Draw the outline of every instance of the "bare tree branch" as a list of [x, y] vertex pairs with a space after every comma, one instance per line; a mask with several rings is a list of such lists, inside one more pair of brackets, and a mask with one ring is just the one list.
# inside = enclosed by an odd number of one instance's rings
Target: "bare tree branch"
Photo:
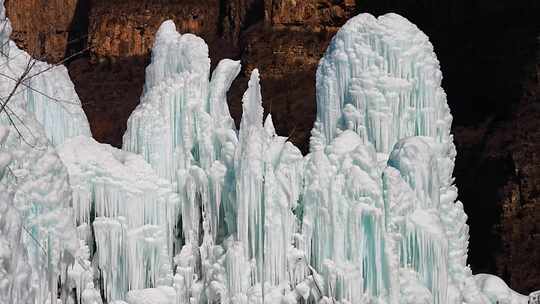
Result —
[[88, 46], [87, 48], [86, 48], [71, 55], [56, 63], [52, 64], [48, 67], [47, 68], [40, 71], [35, 74], [31, 75], [28, 78], [27, 76], [27, 80], [46, 72], [58, 66], [62, 65], [66, 62], [73, 58], [83, 54], [89, 50]]
[[35, 65], [37, 61], [29, 60], [23, 72], [19, 78], [19, 79], [15, 80], [16, 82], [10, 93], [0, 108], [0, 112], [1, 114], [4, 110], [6, 106], [13, 96], [20, 85], [23, 84], [24, 79]]
[[[9, 111], [5, 111], [2, 113], [6, 114], [7, 117], [10, 123], [16, 131], [19, 136], [24, 143], [33, 148], [38, 148], [34, 145], [33, 145], [27, 141], [25, 137], [22, 134], [16, 124], [11, 117], [11, 114], [7, 112]], [[23, 124], [25, 127], [27, 126], [23, 123]]]

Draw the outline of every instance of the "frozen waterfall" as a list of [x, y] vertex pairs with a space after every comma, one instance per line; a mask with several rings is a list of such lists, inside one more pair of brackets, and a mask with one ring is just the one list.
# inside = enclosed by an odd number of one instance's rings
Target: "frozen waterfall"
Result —
[[[456, 152], [450, 129], [452, 119], [441, 84], [440, 66], [427, 36], [403, 17], [391, 13], [377, 18], [365, 13], [350, 19], [334, 37], [317, 70], [317, 117], [310, 141], [310, 153], [304, 157], [290, 141], [276, 133], [271, 115], [264, 116], [261, 87], [264, 83], [256, 69], [252, 72], [242, 102], [243, 115], [238, 131], [230, 114], [226, 94], [241, 69], [240, 62], [224, 58], [211, 74], [207, 43], [195, 35], [178, 33], [173, 21], [165, 21], [157, 32], [141, 101], [129, 119], [122, 150], [92, 140], [87, 120], [65, 67], [36, 62], [28, 72], [25, 68], [32, 58], [9, 41], [10, 25], [2, 8], [0, 69], [4, 78], [0, 85], [4, 112], [0, 113], [0, 303], [77, 303], [181, 304], [328, 303], [451, 304], [526, 303], [526, 298], [510, 290], [500, 279], [487, 275], [473, 276], [467, 264], [468, 226], [452, 175]], [[15, 80], [23, 74], [32, 75], [17, 86]], [[4, 98], [12, 95], [8, 104]]]
[[388, 14], [378, 18], [365, 14], [352, 18], [334, 37], [317, 70], [317, 118], [311, 140], [311, 152], [305, 158], [286, 138], [276, 135], [270, 115], [264, 120], [259, 73], [253, 70], [243, 100], [243, 115], [239, 131], [235, 130], [226, 102], [226, 91], [241, 68], [237, 62], [221, 61], [209, 81], [208, 50], [203, 41], [189, 34], [179, 35], [170, 21], [164, 23], [157, 34], [151, 65], [147, 68], [147, 82], [141, 103], [130, 118], [123, 148], [142, 155], [160, 176], [171, 181], [180, 197], [183, 246], [176, 255], [175, 288], [177, 292], [176, 303], [204, 302], [237, 303], [317, 303], [336, 302], [345, 303], [423, 301], [427, 303], [488, 303], [489, 299], [478, 288], [466, 263], [468, 230], [462, 204], [456, 201], [457, 193], [452, 177], [455, 149], [450, 131], [451, 117], [441, 82], [440, 67], [428, 38], [417, 27], [398, 15]]

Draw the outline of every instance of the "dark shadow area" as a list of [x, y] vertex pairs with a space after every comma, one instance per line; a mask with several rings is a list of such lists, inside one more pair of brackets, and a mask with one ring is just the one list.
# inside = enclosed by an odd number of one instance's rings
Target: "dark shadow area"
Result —
[[149, 62], [148, 57], [137, 56], [124, 58], [110, 58], [94, 64], [86, 57], [76, 59], [69, 64], [69, 72], [78, 94], [83, 104], [84, 110], [89, 120], [93, 136], [98, 142], [105, 142], [120, 148], [122, 143], [122, 137], [127, 125], [127, 119], [138, 104], [144, 83], [144, 69]]
[[454, 117], [454, 123], [458, 125], [477, 124], [492, 115], [505, 116], [521, 96], [523, 82], [525, 78], [524, 67], [534, 57], [535, 45], [540, 23], [540, 1], [482, 1], [478, 0], [468, 1], [376, 1], [359, 1], [359, 12], [368, 12], [377, 16], [389, 12], [394, 12], [402, 15], [414, 23], [429, 36], [439, 60], [443, 74], [443, 86], [447, 93], [450, 107]]
[[[77, 4], [73, 19], [69, 28], [68, 38], [65, 53], [65, 57], [68, 58], [74, 54], [82, 51], [87, 47], [89, 20], [90, 4], [90, 0], [79, 0]], [[74, 60], [74, 58], [70, 58], [70, 62]]]
[[[310, 133], [316, 114], [316, 104], [313, 102], [301, 102], [307, 100], [315, 100], [315, 90], [313, 84], [315, 70], [297, 72], [290, 75], [286, 78], [278, 77], [267, 77], [261, 76], [261, 93], [263, 97], [264, 116], [271, 114], [277, 134], [288, 137], [288, 140], [297, 146], [304, 155], [309, 151], [309, 143]], [[233, 83], [231, 89], [228, 94], [229, 106], [231, 114], [235, 121], [237, 128], [239, 128], [242, 114], [242, 106], [241, 101], [243, 94], [247, 88], [249, 77], [244, 77], [240, 76]]]

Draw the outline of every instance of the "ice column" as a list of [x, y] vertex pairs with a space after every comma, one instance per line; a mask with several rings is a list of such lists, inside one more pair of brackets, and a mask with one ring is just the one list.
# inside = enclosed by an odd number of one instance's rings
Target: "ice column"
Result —
[[10, 171], [9, 166], [13, 157], [5, 145], [10, 129], [0, 125], [0, 219], [2, 219], [2, 224], [0, 224], [0, 258], [2, 261], [0, 268], [0, 298], [7, 303], [33, 303], [36, 291], [31, 284], [32, 268], [27, 255], [25, 246], [23, 245], [21, 237], [24, 223], [22, 218], [13, 204], [14, 192], [10, 187]]
[[[237, 238], [244, 248], [244, 256], [262, 261], [264, 238], [263, 232], [264, 224], [264, 198], [263, 194], [264, 152], [265, 145], [264, 141], [265, 131], [263, 127], [263, 112], [258, 70], [254, 70], [249, 81], [248, 88], [243, 97], [243, 114], [239, 134], [239, 145], [235, 160], [237, 204], [238, 219]], [[258, 276], [262, 276], [262, 264], [258, 264]]]
[[[169, 181], [159, 178], [141, 156], [114, 148], [108, 145], [100, 144], [88, 137], [78, 136], [68, 140], [59, 147], [59, 154], [69, 170], [74, 197], [74, 207], [77, 212], [75, 217], [83, 235], [83, 239], [95, 240], [96, 248], [97, 264], [104, 282], [106, 299], [111, 300], [124, 299], [128, 290], [153, 287], [159, 285], [172, 285], [172, 264], [177, 232], [177, 223], [181, 212], [180, 200]], [[83, 227], [92, 225], [94, 234], [87, 235], [91, 231]]]
[[[442, 75], [437, 60], [427, 36], [405, 18], [395, 14], [389, 14], [376, 18], [368, 14], [362, 14], [348, 21], [334, 37], [317, 70], [317, 118], [310, 143], [311, 153], [307, 156], [306, 183], [303, 199], [304, 218], [302, 227], [306, 240], [306, 250], [313, 266], [325, 277], [327, 286], [334, 290], [334, 298], [351, 298], [343, 273], [352, 274], [353, 270], [342, 270], [376, 265], [379, 260], [365, 264], [354, 262], [348, 266], [343, 263], [348, 257], [340, 251], [339, 241], [349, 239], [349, 244], [355, 244], [354, 237], [359, 237], [361, 244], [373, 238], [382, 240], [382, 253], [384, 280], [387, 290], [377, 294], [378, 287], [372, 289], [372, 295], [390, 296], [389, 301], [397, 300], [396, 288], [401, 288], [401, 298], [408, 299], [413, 292], [425, 299], [426, 290], [434, 303], [455, 303], [464, 300], [474, 303], [482, 303], [482, 297], [473, 283], [470, 271], [465, 265], [468, 237], [462, 205], [456, 201], [457, 193], [452, 177], [455, 149], [450, 131], [452, 119], [441, 84]], [[370, 201], [372, 218], [365, 218], [365, 210], [347, 222], [357, 222], [364, 226], [373, 223], [372, 230], [366, 233], [352, 232], [354, 227], [340, 228], [345, 218], [344, 214], [354, 214], [359, 200], [358, 192], [350, 193], [359, 184], [366, 186], [372, 182], [372, 191], [361, 191]], [[350, 159], [356, 146], [371, 150], [371, 159], [355, 157], [370, 165], [356, 168]], [[380, 286], [376, 283], [367, 284], [371, 271], [361, 271], [362, 286]], [[377, 249], [376, 245], [371, 244], [366, 247], [368, 252]], [[411, 278], [411, 284], [401, 281], [405, 278]]]
[[372, 142], [378, 152], [389, 153], [397, 141], [408, 136], [421, 135], [429, 136], [444, 140], [448, 138], [451, 120], [445, 94], [440, 85], [442, 76], [437, 60], [427, 36], [405, 18], [395, 14], [389, 14], [376, 18], [368, 14], [361, 14], [347, 22], [334, 37], [325, 55], [321, 60], [317, 72], [317, 119], [327, 144], [335, 137], [338, 128], [355, 130], [363, 139]]
[[171, 181], [179, 194], [183, 211], [182, 224], [182, 232], [187, 244], [200, 245], [204, 234], [199, 228], [200, 220], [209, 224], [209, 232], [214, 239], [236, 229], [234, 200], [230, 191], [234, 185], [233, 179], [234, 151], [238, 141], [233, 123], [226, 101], [226, 93], [240, 69], [239, 62], [226, 59], [220, 62], [209, 81], [210, 63], [207, 46], [202, 39], [190, 34], [180, 35], [176, 30], [173, 21], [165, 21], [157, 32], [152, 55], [152, 62], [147, 69], [145, 89], [141, 102], [128, 121], [128, 128], [124, 138], [123, 149], [140, 154], [150, 163], [159, 176]]
[[377, 297], [390, 293], [389, 267], [389, 254], [385, 248], [385, 222], [382, 192], [375, 150], [370, 144], [364, 144], [362, 138], [353, 131], [347, 130], [338, 135], [324, 150], [316, 150], [308, 155], [303, 201], [304, 213], [302, 230], [306, 240], [306, 253], [311, 265], [325, 278], [325, 293], [334, 299], [352, 301], [366, 295]]
[[178, 171], [189, 170], [192, 159], [198, 157], [190, 153], [197, 143], [197, 132], [199, 120], [196, 114], [206, 102], [208, 96], [210, 61], [208, 57], [208, 47], [201, 38], [190, 34], [180, 35], [176, 30], [173, 21], [166, 21], [161, 26], [156, 35], [152, 56], [152, 63], [147, 67], [145, 88], [140, 104], [129, 118], [127, 131], [124, 137], [124, 142], [123, 146], [125, 150], [141, 154], [152, 166], [160, 176], [175, 182]]

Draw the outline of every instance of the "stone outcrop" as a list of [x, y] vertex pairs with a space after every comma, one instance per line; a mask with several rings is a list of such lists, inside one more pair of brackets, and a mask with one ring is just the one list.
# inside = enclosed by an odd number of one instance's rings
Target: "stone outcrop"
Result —
[[208, 42], [213, 66], [224, 57], [242, 60], [243, 70], [229, 92], [231, 113], [238, 123], [241, 116], [241, 97], [247, 85], [247, 76], [255, 66], [261, 70], [264, 108], [271, 113], [278, 133], [287, 136], [306, 153], [309, 135], [315, 115], [315, 72], [317, 64], [335, 31], [351, 16], [364, 11], [377, 15], [392, 11], [407, 17], [421, 28], [430, 38], [440, 61], [444, 77], [443, 82], [454, 118], [454, 131], [458, 154], [455, 171], [456, 180], [471, 226], [470, 262], [475, 272], [491, 272], [502, 276], [516, 290], [526, 292], [540, 288], [540, 173], [538, 154], [540, 150], [539, 62], [535, 56], [540, 26], [540, 3], [536, 0], [509, 1], [499, 0], [489, 1], [365, 0], [93, 0], [6, 0], [8, 14], [13, 23], [15, 41], [36, 56], [44, 55], [50, 61], [57, 61], [65, 56], [88, 47], [88, 53], [69, 62], [68, 67], [90, 121], [94, 138], [119, 146], [130, 113], [138, 103], [144, 81], [144, 72], [155, 32], [162, 21], [172, 18], [181, 32], [191, 32], [201, 36]]
[[507, 141], [511, 144], [498, 147], [502, 151], [507, 151], [510, 168], [504, 186], [499, 190], [502, 213], [500, 224], [496, 227], [501, 236], [502, 249], [496, 256], [496, 268], [498, 273], [508, 274], [509, 283], [518, 286], [525, 290], [533, 290], [539, 288], [538, 267], [528, 267], [534, 265], [540, 265], [540, 252], [539, 248], [540, 240], [540, 104], [540, 60], [536, 60], [536, 66], [526, 84], [523, 96], [507, 125], [510, 136]]
[[84, 18], [74, 18], [83, 11], [87, 11], [88, 8], [85, 1], [71, 0], [50, 0], [46, 1], [38, 0], [6, 0], [5, 5], [14, 30], [11, 38], [21, 47], [29, 51], [36, 58], [41, 58], [51, 62], [57, 62], [63, 59], [72, 45], [79, 45], [87, 37], [74, 37], [77, 31], [81, 28], [87, 27]]
[[94, 3], [90, 12], [89, 42], [91, 54], [96, 58], [119, 57], [146, 56], [152, 47], [155, 33], [162, 22], [168, 19], [174, 20], [179, 31], [183, 33], [196, 33], [208, 41], [212, 41], [218, 37], [218, 23], [220, 11], [219, 1], [213, 0], [169, 1], [119, 1], [101, 0]]
[[299, 28], [308, 29], [312, 32], [316, 32], [330, 28], [334, 29], [341, 26], [345, 21], [349, 19], [356, 10], [357, 6], [354, 0], [344, 0], [340, 1], [322, 0], [301, 1], [295, 0], [278, 0], [274, 1], [265, 1], [265, 21], [274, 27], [280, 28]]

